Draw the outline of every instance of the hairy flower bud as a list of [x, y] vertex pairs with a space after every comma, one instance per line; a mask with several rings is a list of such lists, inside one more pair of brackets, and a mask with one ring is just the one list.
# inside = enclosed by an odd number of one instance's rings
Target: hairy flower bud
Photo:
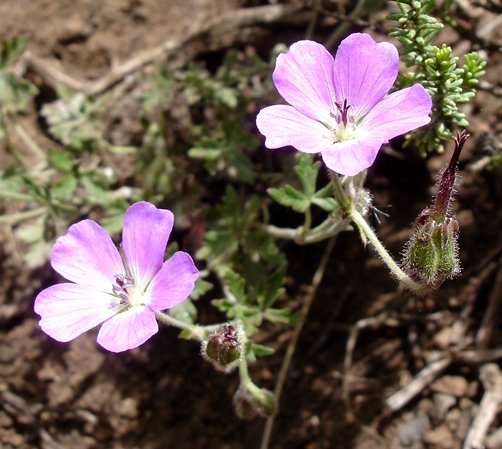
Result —
[[457, 219], [451, 214], [450, 209], [453, 193], [456, 174], [456, 167], [462, 147], [469, 135], [464, 131], [455, 138], [455, 149], [448, 167], [444, 170], [439, 183], [438, 192], [433, 206], [422, 211], [413, 224], [412, 234], [404, 250], [403, 268], [413, 279], [424, 285], [436, 288], [446, 279], [450, 279], [456, 276], [460, 271], [460, 265], [458, 257], [458, 242], [459, 227]]
[[455, 217], [446, 217], [440, 222], [436, 221], [429, 210], [425, 209], [416, 220], [413, 226], [413, 233], [404, 251], [404, 269], [410, 276], [420, 283], [436, 288], [446, 279], [455, 277], [460, 271], [457, 242], [458, 238], [458, 223]]
[[257, 417], [268, 417], [273, 415], [276, 411], [276, 407], [273, 393], [269, 390], [252, 385], [253, 389], [247, 388], [245, 385], [241, 384], [235, 394], [233, 399], [234, 409], [239, 418], [249, 420], [254, 419]]
[[207, 341], [203, 343], [203, 354], [207, 360], [211, 362], [217, 369], [228, 372], [234, 368], [237, 364], [241, 355], [242, 350], [242, 346], [239, 340], [237, 332], [233, 325], [229, 324], [224, 324], [208, 337]]

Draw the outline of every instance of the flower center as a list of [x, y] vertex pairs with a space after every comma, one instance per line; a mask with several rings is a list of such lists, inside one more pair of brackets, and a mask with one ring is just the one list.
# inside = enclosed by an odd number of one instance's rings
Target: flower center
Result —
[[334, 125], [331, 129], [332, 133], [332, 137], [334, 142], [341, 142], [353, 139], [355, 135], [356, 131], [356, 125], [354, 122], [354, 118], [349, 114], [349, 110], [351, 106], [346, 98], [341, 102], [336, 102], [335, 104], [337, 111], [329, 114], [334, 118], [336, 123]]
[[113, 294], [119, 299], [119, 304], [126, 307], [126, 308], [145, 304], [143, 293], [135, 284], [134, 280], [130, 275], [119, 274], [115, 276], [115, 282], [112, 287]]

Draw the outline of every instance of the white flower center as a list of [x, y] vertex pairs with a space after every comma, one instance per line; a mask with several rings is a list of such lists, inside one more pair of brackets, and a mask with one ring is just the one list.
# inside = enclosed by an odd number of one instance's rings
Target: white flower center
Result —
[[351, 112], [351, 106], [345, 98], [342, 103], [335, 102], [336, 110], [330, 113], [332, 120], [328, 127], [331, 132], [331, 137], [334, 143], [347, 141], [355, 138], [357, 127], [355, 123], [355, 119]]
[[336, 142], [341, 142], [353, 139], [355, 136], [356, 132], [356, 128], [355, 124], [351, 123], [347, 123], [347, 125], [343, 125], [341, 122], [335, 129], [333, 134]]
[[120, 274], [115, 276], [115, 282], [112, 287], [113, 293], [117, 299], [117, 303], [125, 308], [129, 308], [135, 306], [142, 306], [146, 304], [147, 298], [142, 289], [135, 285], [135, 281], [131, 276]]

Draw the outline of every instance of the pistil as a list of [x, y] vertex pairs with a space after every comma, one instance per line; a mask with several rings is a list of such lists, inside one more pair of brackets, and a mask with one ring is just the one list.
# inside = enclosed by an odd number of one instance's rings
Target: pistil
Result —
[[341, 103], [335, 102], [335, 105], [338, 110], [340, 114], [340, 119], [343, 125], [347, 127], [348, 119], [348, 111], [351, 106], [348, 102], [348, 100], [344, 98], [343, 103]]

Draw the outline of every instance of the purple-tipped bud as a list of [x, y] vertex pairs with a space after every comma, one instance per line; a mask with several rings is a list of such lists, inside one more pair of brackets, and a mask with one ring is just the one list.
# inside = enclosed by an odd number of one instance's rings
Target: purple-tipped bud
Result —
[[436, 288], [446, 279], [451, 279], [460, 273], [460, 265], [458, 257], [458, 239], [459, 227], [457, 219], [449, 213], [452, 199], [456, 173], [456, 166], [463, 146], [469, 134], [464, 131], [455, 138], [455, 149], [450, 162], [441, 177], [436, 198], [433, 207], [424, 209], [414, 222], [411, 236], [404, 250], [403, 268], [413, 279], [425, 286]]
[[260, 417], [268, 417], [274, 415], [276, 411], [276, 407], [273, 393], [267, 389], [255, 387], [255, 389], [251, 390], [242, 384], [241, 384], [235, 394], [233, 399], [234, 409], [238, 417], [242, 419], [251, 420]]
[[441, 177], [433, 209], [433, 214], [437, 221], [441, 221], [441, 219], [446, 217], [449, 213], [451, 203], [453, 194], [456, 175], [457, 165], [463, 146], [469, 135], [467, 131], [464, 130], [458, 134], [454, 139], [455, 147], [450, 163], [444, 171]]
[[227, 372], [233, 369], [237, 365], [241, 355], [242, 347], [236, 330], [232, 324], [224, 324], [208, 337], [207, 341], [203, 345], [203, 355], [218, 369]]

